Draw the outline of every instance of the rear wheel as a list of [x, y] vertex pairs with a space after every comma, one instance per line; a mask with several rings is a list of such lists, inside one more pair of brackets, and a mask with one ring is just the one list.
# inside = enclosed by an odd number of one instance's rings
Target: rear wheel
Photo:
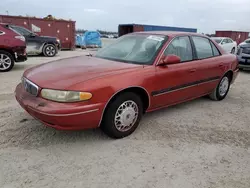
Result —
[[0, 72], [5, 72], [9, 71], [13, 68], [14, 64], [14, 57], [8, 52], [1, 50], [0, 51]]
[[54, 57], [57, 53], [57, 47], [53, 44], [46, 44], [43, 48], [43, 52], [44, 56], [49, 57]]
[[121, 94], [114, 99], [108, 106], [106, 111], [104, 115], [104, 118], [102, 123], [101, 128], [109, 137], [116, 138], [122, 138], [127, 136], [133, 133], [138, 126], [142, 116], [143, 112], [143, 105], [141, 100], [139, 96], [134, 93], [130, 92], [126, 92]]
[[230, 78], [228, 74], [226, 74], [220, 81], [216, 88], [214, 90], [209, 96], [212, 100], [214, 100], [218, 101], [223, 100], [226, 96], [229, 90], [230, 86], [231, 79]]

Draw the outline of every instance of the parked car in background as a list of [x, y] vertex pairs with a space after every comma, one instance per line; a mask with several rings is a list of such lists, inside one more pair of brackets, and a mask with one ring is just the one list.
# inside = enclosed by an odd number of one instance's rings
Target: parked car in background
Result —
[[223, 49], [224, 51], [225, 49], [225, 52], [229, 53], [236, 54], [237, 48], [237, 44], [235, 40], [234, 42], [231, 38], [225, 37], [212, 37], [212, 39], [220, 45]]
[[6, 72], [11, 70], [16, 62], [22, 62], [27, 60], [25, 38], [19, 34], [11, 30], [4, 25], [6, 24], [0, 24], [0, 72]]
[[144, 113], [149, 112], [204, 96], [208, 95], [211, 99], [219, 101], [225, 98], [238, 73], [238, 61], [235, 55], [225, 53], [218, 45], [209, 38], [203, 35], [193, 33], [161, 32], [141, 32], [125, 35], [119, 38], [110, 45], [101, 49], [93, 56], [83, 56], [64, 59], [37, 66], [27, 70], [23, 73], [22, 82], [16, 88], [16, 99], [25, 110], [34, 117], [42, 122], [46, 125], [57, 129], [70, 130], [92, 128], [100, 127], [109, 136], [115, 138], [121, 138], [130, 135], [137, 127]]
[[53, 57], [57, 54], [61, 47], [60, 40], [55, 37], [45, 36], [40, 36], [33, 32], [23, 27], [14, 25], [6, 24], [6, 28], [7, 27], [15, 31], [24, 36], [26, 40], [27, 50], [27, 54], [30, 55], [37, 55], [42, 54], [45, 56], [49, 57]]
[[237, 54], [238, 59], [239, 63], [239, 68], [242, 69], [250, 69], [250, 38], [248, 39], [243, 42], [239, 44]]

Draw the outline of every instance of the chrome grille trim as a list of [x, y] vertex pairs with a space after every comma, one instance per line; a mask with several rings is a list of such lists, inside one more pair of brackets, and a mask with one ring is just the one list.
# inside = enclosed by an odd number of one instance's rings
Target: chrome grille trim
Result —
[[248, 46], [247, 48], [243, 48], [242, 51], [242, 53], [246, 54], [250, 54], [250, 48]]
[[38, 95], [39, 87], [35, 84], [26, 78], [24, 76], [22, 79], [22, 84], [24, 88], [24, 90], [34, 96], [37, 96]]

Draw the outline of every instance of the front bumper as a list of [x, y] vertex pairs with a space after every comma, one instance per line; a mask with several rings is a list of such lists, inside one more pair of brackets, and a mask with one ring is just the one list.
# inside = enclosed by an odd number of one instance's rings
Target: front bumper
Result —
[[61, 43], [58, 43], [57, 41], [56, 46], [58, 51], [62, 50], [61, 49]]
[[51, 127], [62, 130], [78, 130], [98, 127], [102, 116], [102, 110], [105, 104], [99, 104], [85, 105], [82, 103], [60, 103], [51, 101], [38, 97], [33, 96], [24, 90], [21, 84], [16, 87], [15, 94], [16, 99], [23, 109], [25, 109], [30, 115], [39, 120], [44, 124]]
[[246, 54], [242, 53], [241, 54], [237, 56], [239, 64], [239, 68], [246, 68], [247, 69], [248, 68], [249, 70], [250, 66], [250, 54]]

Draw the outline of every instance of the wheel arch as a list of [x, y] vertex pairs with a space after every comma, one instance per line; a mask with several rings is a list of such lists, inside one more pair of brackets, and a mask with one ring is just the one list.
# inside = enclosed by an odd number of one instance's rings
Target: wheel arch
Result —
[[222, 78], [226, 75], [228, 75], [230, 79], [230, 83], [232, 81], [233, 77], [233, 71], [232, 70], [228, 70], [223, 76]]
[[14, 52], [12, 50], [3, 48], [0, 48], [1, 51], [4, 51], [9, 53], [13, 56], [14, 60], [16, 60]]
[[140, 86], [134, 86], [130, 87], [127, 88], [123, 89], [122, 89], [113, 94], [107, 102], [104, 107], [99, 124], [99, 126], [101, 125], [104, 115], [106, 112], [109, 105], [113, 101], [120, 95], [123, 93], [127, 92], [131, 92], [135, 93], [141, 97], [143, 105], [143, 113], [147, 112], [146, 111], [150, 106], [150, 96], [146, 89]]

